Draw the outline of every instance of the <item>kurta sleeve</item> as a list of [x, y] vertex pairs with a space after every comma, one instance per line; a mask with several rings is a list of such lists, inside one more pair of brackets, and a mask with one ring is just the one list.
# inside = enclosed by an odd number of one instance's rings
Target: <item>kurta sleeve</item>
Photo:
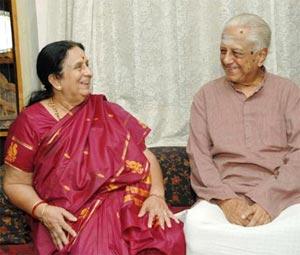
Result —
[[283, 161], [284, 162], [277, 170], [275, 174], [247, 193], [246, 196], [247, 196], [260, 205], [274, 218], [278, 216], [283, 210], [291, 205], [300, 202], [300, 89], [295, 85], [290, 91], [287, 101], [286, 113], [285, 114], [286, 125], [288, 145], [289, 151], [286, 155]]
[[209, 133], [206, 117], [205, 99], [203, 90], [200, 90], [195, 96], [191, 109], [190, 126], [190, 131], [187, 150], [190, 159], [191, 169], [191, 184], [198, 197], [207, 200], [218, 199], [223, 200], [238, 197], [236, 193], [232, 190], [230, 186], [222, 182], [219, 172], [213, 161], [212, 155], [210, 151], [212, 144]]
[[36, 134], [34, 131], [26, 114], [21, 113], [15, 121], [10, 128], [6, 141], [5, 146], [5, 158], [4, 160], [6, 164], [14, 168], [27, 172], [33, 172], [33, 163], [38, 141]]

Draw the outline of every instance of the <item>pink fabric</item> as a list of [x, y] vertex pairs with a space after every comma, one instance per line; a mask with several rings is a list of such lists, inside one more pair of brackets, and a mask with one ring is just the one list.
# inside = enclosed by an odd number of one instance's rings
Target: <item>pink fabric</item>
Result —
[[251, 96], [247, 98], [233, 87], [224, 77], [211, 82], [201, 88], [199, 92], [195, 95], [191, 111], [190, 135], [187, 149], [191, 160], [192, 172], [191, 178], [193, 187], [199, 197], [209, 201], [213, 199], [228, 199], [243, 195], [262, 206], [274, 217], [290, 205], [300, 202], [300, 89], [290, 81], [267, 72], [262, 86]]
[[[155, 250], [156, 254], [185, 254], [185, 247], [182, 229], [182, 224], [173, 223], [173, 227], [164, 231], [156, 225], [152, 229], [146, 228], [147, 216], [139, 218], [137, 214], [144, 200], [148, 196], [151, 183], [149, 175], [149, 163], [143, 152], [145, 148], [144, 141], [145, 136], [149, 133], [149, 129], [117, 105], [107, 102], [103, 96], [90, 96], [87, 101], [73, 110], [71, 115], [67, 115], [57, 123], [51, 116], [44, 121], [38, 122], [39, 113], [37, 109], [41, 111], [42, 119], [45, 110], [39, 103], [27, 109], [12, 128], [7, 146], [8, 152], [12, 144], [17, 143], [19, 149], [15, 161], [7, 161], [7, 163], [29, 172], [28, 166], [32, 163], [34, 176], [33, 185], [40, 197], [51, 204], [65, 208], [78, 218], [77, 223], [70, 223], [78, 234], [75, 239], [70, 238], [71, 242], [62, 252], [57, 252], [45, 227], [38, 221], [32, 220], [33, 237], [38, 254], [64, 254], [70, 252], [74, 254], [138, 254], [149, 249]], [[26, 148], [21, 143], [31, 144], [33, 159], [28, 159], [29, 163], [25, 163], [24, 169], [21, 164], [26, 159], [18, 159]], [[24, 125], [29, 127], [22, 137], [17, 130], [23, 125], [22, 119], [28, 120], [29, 116], [36, 116], [35, 122], [31, 121]], [[40, 130], [46, 130], [47, 124], [49, 128], [44, 133]], [[7, 152], [7, 159], [11, 158]], [[31, 141], [30, 137], [36, 139]]]

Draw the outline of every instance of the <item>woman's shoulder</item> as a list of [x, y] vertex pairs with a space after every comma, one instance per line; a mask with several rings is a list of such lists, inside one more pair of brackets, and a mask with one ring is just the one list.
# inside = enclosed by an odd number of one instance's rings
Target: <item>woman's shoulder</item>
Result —
[[21, 119], [28, 122], [35, 121], [37, 121], [37, 118], [41, 117], [39, 116], [43, 116], [46, 114], [46, 110], [44, 106], [39, 102], [37, 103], [33, 103], [35, 104], [26, 107], [22, 109], [22, 110], [18, 116], [17, 119]]
[[92, 94], [89, 96], [89, 100], [96, 101], [107, 101], [107, 99], [105, 95], [103, 94]]
[[17, 117], [15, 121], [13, 123], [10, 128], [10, 132], [14, 132], [20, 128], [25, 132], [35, 133], [37, 135], [44, 132], [44, 130], [46, 130], [53, 125], [54, 120], [50, 115], [48, 112], [40, 102], [39, 102], [29, 106], [25, 107], [20, 113]]
[[100, 103], [104, 105], [106, 107], [110, 107], [115, 108], [122, 109], [122, 107], [116, 103], [109, 101], [105, 95], [103, 94], [92, 94], [91, 96], [90, 94], [89, 100], [90, 100], [94, 103]]
[[105, 95], [101, 94], [92, 94], [94, 95], [90, 95], [90, 100], [92, 100], [99, 103], [99, 100], [104, 109], [108, 112], [110, 112], [118, 116], [122, 117], [126, 116], [131, 115], [129, 112], [120, 105], [118, 103], [112, 102], [107, 99]]

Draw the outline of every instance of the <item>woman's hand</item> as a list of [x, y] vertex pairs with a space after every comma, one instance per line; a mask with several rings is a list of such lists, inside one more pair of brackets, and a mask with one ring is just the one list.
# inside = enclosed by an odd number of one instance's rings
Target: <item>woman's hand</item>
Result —
[[169, 209], [165, 201], [162, 197], [155, 195], [150, 195], [144, 202], [140, 211], [138, 215], [139, 217], [143, 217], [148, 211], [149, 215], [148, 222], [148, 227], [151, 228], [155, 220], [158, 220], [160, 226], [163, 230], [165, 227], [165, 223], [170, 229], [171, 225], [171, 219], [174, 219], [175, 222], [179, 223], [179, 221], [176, 217]]
[[49, 231], [53, 241], [56, 247], [61, 250], [63, 247], [69, 243], [67, 236], [69, 234], [74, 237], [76, 236], [76, 233], [72, 228], [66, 221], [66, 220], [71, 221], [77, 221], [76, 217], [69, 212], [63, 208], [49, 205], [50, 204], [44, 204], [45, 208], [41, 208], [44, 206], [40, 206], [40, 210], [36, 213], [37, 216], [47, 228]]

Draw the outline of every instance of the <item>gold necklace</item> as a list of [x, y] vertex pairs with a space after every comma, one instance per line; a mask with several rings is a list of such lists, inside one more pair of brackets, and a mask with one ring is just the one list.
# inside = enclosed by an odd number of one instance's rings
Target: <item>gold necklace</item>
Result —
[[56, 118], [59, 120], [60, 120], [60, 116], [55, 104], [53, 100], [53, 97], [51, 97], [49, 103], [49, 105], [52, 109], [54, 113]]

